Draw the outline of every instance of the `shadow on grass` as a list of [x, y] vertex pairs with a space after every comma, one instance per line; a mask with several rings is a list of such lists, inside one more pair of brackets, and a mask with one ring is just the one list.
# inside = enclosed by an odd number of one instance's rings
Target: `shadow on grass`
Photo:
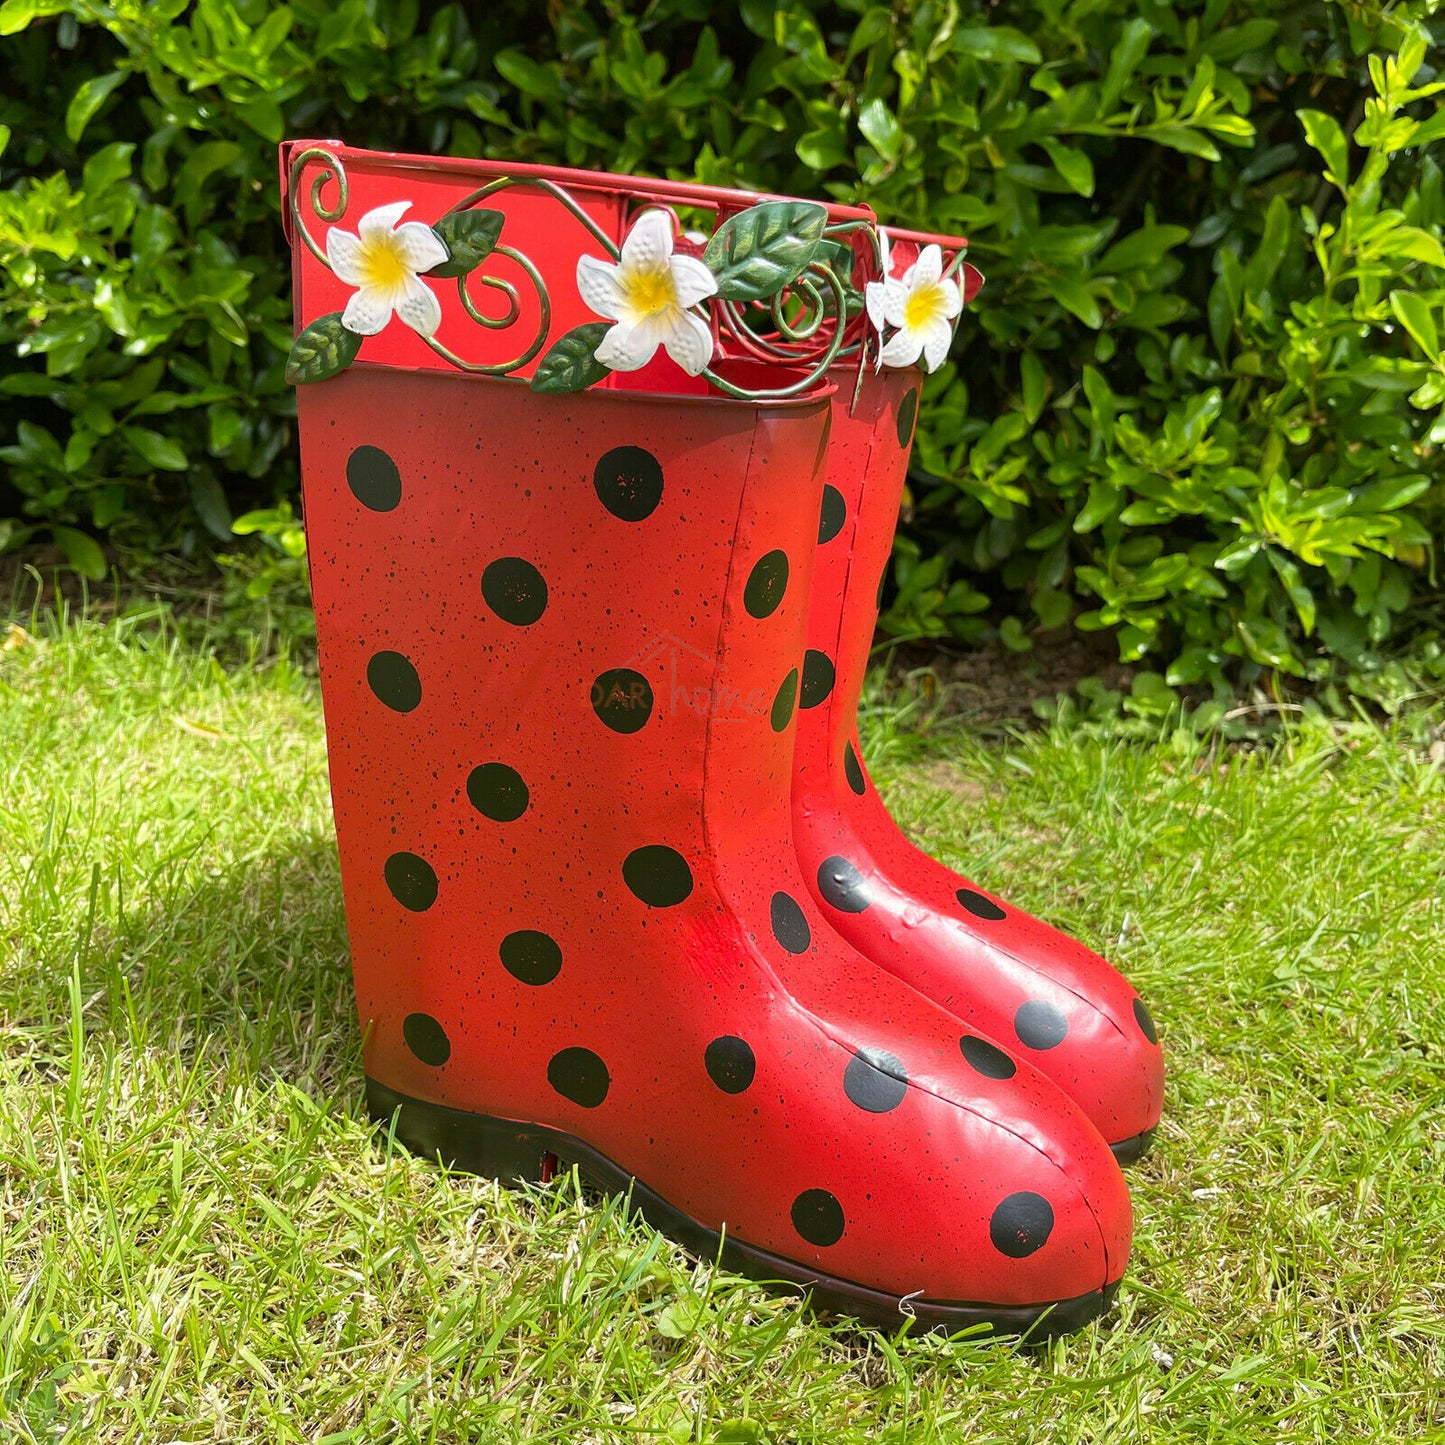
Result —
[[121, 905], [104, 896], [103, 875], [97, 874], [96, 922], [82, 956], [81, 986], [86, 1036], [133, 1049], [158, 1050], [188, 1061], [203, 1055], [220, 1064], [231, 1087], [280, 1079], [316, 1098], [334, 1098], [345, 1112], [360, 1118], [363, 1092], [361, 1054], [335, 840], [329, 834], [287, 835], [284, 846], [236, 867], [200, 869], [184, 863], [148, 880], [145, 903]]

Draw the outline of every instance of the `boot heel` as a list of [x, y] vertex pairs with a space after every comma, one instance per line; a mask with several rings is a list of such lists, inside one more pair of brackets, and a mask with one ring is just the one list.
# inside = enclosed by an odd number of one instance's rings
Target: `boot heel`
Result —
[[408, 1151], [430, 1159], [439, 1158], [449, 1168], [489, 1177], [505, 1183], [545, 1183], [555, 1176], [557, 1160], [550, 1146], [553, 1131], [407, 1098], [369, 1077], [366, 1082], [366, 1110], [379, 1129], [390, 1129], [395, 1118], [394, 1138]]

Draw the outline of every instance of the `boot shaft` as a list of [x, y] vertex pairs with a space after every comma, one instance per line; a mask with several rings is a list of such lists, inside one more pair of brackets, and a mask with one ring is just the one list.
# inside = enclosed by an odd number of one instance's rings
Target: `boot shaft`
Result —
[[[398, 839], [434, 828], [439, 809], [463, 833], [470, 818], [526, 811], [616, 836], [627, 812], [646, 815], [660, 834], [730, 851], [784, 819], [814, 523], [829, 419], [828, 401], [766, 405], [601, 391], [577, 397], [540, 397], [516, 383], [360, 369], [298, 394], [307, 520], [334, 789], [345, 860], [352, 835], [376, 830], [379, 806]], [[417, 852], [422, 883], [435, 867]], [[463, 852], [462, 868], [484, 861]]]

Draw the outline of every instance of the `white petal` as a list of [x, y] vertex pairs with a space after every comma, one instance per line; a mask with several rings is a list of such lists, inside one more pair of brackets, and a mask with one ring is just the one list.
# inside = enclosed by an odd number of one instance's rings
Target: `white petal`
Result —
[[335, 275], [347, 285], [358, 286], [362, 284], [363, 261], [363, 248], [358, 236], [334, 226], [328, 230], [326, 244], [327, 258]]
[[578, 260], [576, 278], [578, 291], [586, 305], [597, 314], [607, 319], [616, 320], [621, 316], [625, 297], [617, 279], [618, 267], [594, 257], [584, 255]]
[[408, 326], [421, 335], [429, 337], [434, 334], [440, 324], [442, 316], [439, 300], [429, 286], [414, 275], [408, 275], [400, 288], [402, 293], [395, 305], [396, 315]]
[[657, 320], [660, 327], [667, 326], [662, 340], [669, 356], [690, 376], [698, 376], [710, 361], [714, 347], [711, 329], [701, 318], [689, 312], [676, 310], [661, 314]]
[[946, 359], [953, 339], [953, 331], [947, 322], [939, 317], [926, 323], [920, 330], [925, 368], [930, 373], [938, 369]]
[[886, 286], [881, 282], [868, 282], [865, 287], [865, 307], [871, 324], [881, 334], [885, 326]]
[[884, 289], [883, 302], [884, 315], [888, 323], [897, 326], [902, 326], [905, 320], [907, 303], [911, 293], [906, 280], [901, 281], [894, 278], [889, 278], [882, 283]]
[[911, 366], [918, 360], [922, 350], [923, 342], [918, 332], [911, 329], [901, 330], [884, 346], [881, 359], [883, 364], [895, 368]]
[[881, 277], [886, 279], [890, 273], [891, 261], [891, 241], [887, 229], [880, 229], [881, 263]]
[[911, 271], [911, 288], [916, 291], [937, 283], [941, 277], [943, 269], [941, 247], [935, 243], [925, 247]]
[[382, 288], [372, 287], [363, 287], [350, 298], [342, 314], [342, 325], [354, 333], [364, 336], [374, 335], [380, 332], [390, 320], [393, 310], [393, 293]]
[[691, 307], [717, 292], [717, 280], [705, 264], [696, 257], [674, 255], [670, 261], [671, 273], [680, 307]]
[[410, 201], [401, 201], [374, 208], [366, 213], [361, 219], [358, 226], [359, 235], [363, 243], [371, 244], [390, 233], [402, 216], [411, 206]]
[[417, 221], [411, 221], [398, 226], [395, 233], [402, 261], [414, 272], [424, 272], [447, 260], [449, 254], [446, 246], [430, 225]]
[[660, 337], [650, 336], [646, 325], [620, 321], [611, 327], [594, 352], [597, 361], [615, 371], [635, 371], [646, 365], [653, 357], [660, 342]]
[[944, 318], [951, 321], [960, 314], [963, 304], [960, 288], [951, 281], [944, 283], [939, 283], [943, 291], [943, 304], [942, 313]]
[[642, 214], [635, 222], [624, 241], [621, 249], [620, 268], [628, 272], [654, 273], [664, 271], [673, 253], [674, 242], [671, 216], [665, 211], [654, 209]]

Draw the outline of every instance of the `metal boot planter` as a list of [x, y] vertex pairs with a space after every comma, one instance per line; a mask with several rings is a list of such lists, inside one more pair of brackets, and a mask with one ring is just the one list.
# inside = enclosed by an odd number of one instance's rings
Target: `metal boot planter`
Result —
[[[792, 848], [790, 782], [809, 582], [838, 344], [801, 371], [768, 359], [717, 359], [728, 310], [798, 296], [846, 316], [846, 289], [819, 249], [871, 246], [865, 216], [830, 234], [821, 208], [781, 202], [725, 224], [698, 258], [637, 203], [676, 201], [650, 182], [394, 158], [305, 143], [286, 154], [301, 330], [291, 367], [298, 391], [306, 508], [334, 802], [372, 1113], [410, 1147], [504, 1180], [541, 1180], [572, 1163], [699, 1254], [810, 1290], [816, 1303], [894, 1326], [908, 1313], [930, 1328], [1071, 1329], [1103, 1310], [1126, 1264], [1129, 1198], [1110, 1152], [1084, 1114], [1033, 1069], [1001, 1078], [992, 1049], [915, 991], [851, 952], [811, 897]], [[503, 297], [511, 327], [490, 326], [478, 290]]]
[[[1000, 1051], [998, 1069], [1036, 1066], [1084, 1108], [1122, 1163], [1138, 1159], [1151, 1143], [1163, 1103], [1163, 1062], [1153, 1021], [1138, 994], [1107, 961], [1078, 942], [953, 872], [907, 841], [869, 780], [856, 735], [856, 718], [902, 495], [923, 380], [948, 355], [955, 318], [983, 285], [983, 276], [965, 260], [966, 240], [883, 227], [876, 279], [851, 290], [845, 345], [834, 365], [833, 413], [809, 606], [793, 784], [794, 833], [803, 873], [832, 927], [868, 958], [942, 1006]], [[801, 327], [774, 326], [770, 334], [730, 336], [740, 353], [796, 364], [817, 362], [828, 340]]]
[[[941, 363], [951, 337], [943, 311], [971, 302], [983, 278], [961, 259], [965, 242], [887, 229], [892, 239], [891, 296], [880, 281], [868, 284], [868, 308], [880, 337], [882, 370], [866, 372], [855, 397], [842, 396], [850, 371], [834, 371], [838, 381], [810, 603], [793, 786], [795, 838], [804, 873], [831, 926], [860, 951], [1020, 1059], [1042, 1070], [1085, 1110], [1123, 1163], [1139, 1158], [1153, 1137], [1163, 1101], [1163, 1062], [1153, 1021], [1138, 994], [1108, 962], [1078, 942], [943, 866], [906, 840], [869, 779], [856, 736], [856, 717], [904, 485], [924, 374]], [[954, 299], [928, 293], [958, 266]], [[932, 328], [903, 325], [911, 310], [932, 318]]]

